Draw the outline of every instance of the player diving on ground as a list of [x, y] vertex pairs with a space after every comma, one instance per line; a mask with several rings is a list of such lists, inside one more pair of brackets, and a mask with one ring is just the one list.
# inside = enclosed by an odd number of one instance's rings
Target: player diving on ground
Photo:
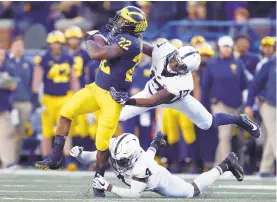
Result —
[[258, 125], [243, 114], [239, 115], [223, 113], [210, 114], [202, 104], [192, 96], [190, 94], [194, 87], [193, 84], [193, 78], [191, 72], [197, 70], [200, 64], [201, 60], [199, 52], [194, 48], [190, 46], [184, 46], [178, 49], [176, 49], [170, 42], [166, 41], [153, 47], [150, 45], [144, 42], [143, 52], [152, 58], [151, 78], [145, 86], [144, 90], [129, 98], [128, 93], [117, 91], [115, 88], [111, 87], [110, 91], [113, 98], [124, 107], [120, 115], [120, 120], [124, 121], [142, 113], [152, 108], [171, 108], [180, 111], [195, 123], [201, 129], [206, 130], [217, 127], [222, 125], [235, 124], [249, 132], [253, 136], [257, 138], [261, 135], [261, 131]]
[[[111, 140], [109, 147], [110, 156], [108, 161], [116, 176], [124, 183], [131, 188], [122, 188], [112, 185], [103, 177], [99, 174], [93, 181], [92, 186], [95, 188], [105, 190], [124, 198], [139, 198], [143, 191], [151, 191], [166, 197], [192, 197], [197, 196], [212, 185], [224, 172], [231, 171], [238, 181], [242, 181], [244, 177], [244, 173], [242, 168], [239, 164], [238, 159], [235, 153], [230, 153], [220, 164], [209, 171], [201, 174], [191, 184], [178, 177], [173, 175], [165, 168], [157, 164], [154, 158], [159, 147], [165, 146], [165, 141], [161, 132], [157, 132], [150, 146], [146, 152], [141, 148], [138, 138], [134, 134], [125, 133]], [[82, 150], [82, 147], [75, 146], [72, 149], [70, 154], [83, 164], [89, 164], [96, 161], [96, 151], [91, 152]]]

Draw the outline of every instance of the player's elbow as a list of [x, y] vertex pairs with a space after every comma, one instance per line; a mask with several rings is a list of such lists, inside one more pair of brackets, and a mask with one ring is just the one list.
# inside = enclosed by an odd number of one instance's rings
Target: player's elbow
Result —
[[104, 55], [103, 51], [96, 51], [98, 52], [94, 51], [88, 51], [88, 53], [91, 58], [91, 59], [95, 60], [99, 60], [106, 59], [102, 56]]

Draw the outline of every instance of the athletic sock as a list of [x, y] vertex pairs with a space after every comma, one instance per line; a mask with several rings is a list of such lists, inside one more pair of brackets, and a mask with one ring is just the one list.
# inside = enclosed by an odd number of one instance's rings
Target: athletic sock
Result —
[[227, 160], [223, 160], [219, 165], [215, 167], [220, 173], [221, 174], [222, 174], [227, 171], [228, 171], [229, 167], [229, 162]]
[[217, 113], [213, 115], [212, 127], [217, 128], [219, 126], [223, 125], [236, 124], [238, 121], [239, 117], [238, 115], [223, 113]]
[[65, 136], [57, 135], [56, 136], [54, 142], [54, 146], [52, 155], [53, 159], [59, 161], [61, 159], [62, 159], [64, 145], [65, 145], [66, 138]]
[[[205, 172], [203, 173], [194, 180], [192, 184], [194, 186], [194, 190], [198, 190], [197, 189], [198, 188], [199, 191], [197, 192], [201, 192], [205, 190], [215, 182], [215, 180], [217, 180], [221, 174], [218, 169], [214, 168], [207, 172]], [[196, 195], [200, 193], [198, 193], [193, 194]], [[196, 189], [195, 185], [198, 187]]]

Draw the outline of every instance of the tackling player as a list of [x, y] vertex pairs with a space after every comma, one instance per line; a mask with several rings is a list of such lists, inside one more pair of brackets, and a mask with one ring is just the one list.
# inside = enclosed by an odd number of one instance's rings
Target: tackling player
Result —
[[[92, 187], [111, 192], [123, 198], [139, 198], [143, 191], [151, 191], [166, 197], [193, 197], [198, 195], [211, 186], [225, 171], [231, 171], [238, 181], [242, 181], [244, 177], [243, 169], [239, 164], [237, 157], [234, 153], [230, 153], [220, 164], [209, 171], [204, 173], [199, 176], [190, 184], [179, 177], [173, 175], [165, 168], [157, 164], [154, 157], [158, 148], [165, 145], [165, 141], [161, 132], [157, 132], [150, 146], [146, 152], [142, 149], [136, 136], [132, 134], [125, 133], [111, 140], [109, 147], [110, 154], [109, 162], [116, 176], [124, 183], [131, 188], [122, 188], [111, 185], [105, 178], [99, 175], [93, 180]], [[81, 147], [76, 146], [71, 151], [71, 155], [77, 158], [81, 163], [88, 164], [96, 161], [96, 152], [82, 151]]]
[[[110, 94], [109, 90], [112, 86], [119, 91], [127, 92], [132, 82], [132, 74], [136, 66], [139, 62], [142, 56], [142, 33], [147, 29], [147, 22], [145, 14], [139, 9], [132, 6], [128, 6], [117, 12], [114, 18], [109, 20], [107, 27], [110, 31], [108, 34], [109, 45], [100, 46], [91, 39], [100, 31], [91, 31], [87, 33], [85, 37], [87, 50], [91, 58], [95, 60], [101, 60], [100, 69], [97, 73], [94, 83], [88, 85], [73, 96], [62, 108], [54, 144], [54, 149], [50, 157], [42, 161], [36, 163], [37, 167], [48, 169], [56, 169], [61, 166], [62, 158], [62, 152], [65, 142], [66, 137], [70, 131], [71, 123], [77, 116], [88, 113], [99, 111], [99, 117], [96, 137], [97, 157], [97, 162], [96, 175], [104, 175], [105, 169], [105, 164], [108, 154], [108, 149], [110, 140], [115, 131], [118, 124], [120, 113], [122, 109], [122, 105], [114, 101]], [[94, 196], [104, 197], [104, 192], [94, 189]]]
[[43, 82], [44, 86], [42, 100], [42, 104], [45, 109], [42, 113], [42, 130], [43, 138], [41, 142], [42, 156], [47, 157], [51, 154], [52, 142], [52, 138], [55, 134], [55, 128], [57, 124], [60, 111], [62, 107], [65, 103], [73, 94], [68, 91], [72, 90], [74, 92], [78, 91], [79, 85], [74, 71], [72, 68], [73, 64], [73, 60], [62, 47], [65, 42], [65, 38], [63, 33], [59, 31], [53, 31], [48, 34], [47, 38], [47, 42], [50, 48], [46, 52], [43, 56], [36, 56], [34, 59], [35, 66], [34, 73], [34, 78], [32, 88], [34, 95], [33, 100], [38, 100], [38, 94], [40, 90], [40, 83]]
[[131, 106], [125, 106], [120, 115], [120, 120], [123, 121], [142, 113], [152, 108], [158, 107], [165, 108], [173, 108], [183, 113], [190, 119], [200, 128], [207, 131], [210, 128], [216, 128], [221, 125], [235, 124], [241, 127], [247, 131], [253, 136], [257, 138], [260, 136], [261, 132], [259, 126], [248, 118], [247, 115], [238, 115], [223, 113], [210, 114], [200, 102], [190, 95], [190, 93], [193, 89], [193, 80], [191, 72], [198, 69], [201, 61], [199, 52], [194, 48], [190, 46], [185, 46], [181, 48], [177, 49], [169, 42], [164, 42], [160, 44], [157, 44], [154, 48], [148, 44], [144, 44], [144, 53], [152, 57], [152, 65], [151, 69], [152, 73], [152, 78], [146, 85], [144, 90], [130, 98], [127, 93], [117, 91], [113, 86], [110, 90], [112, 96], [114, 100], [123, 105], [133, 105]]

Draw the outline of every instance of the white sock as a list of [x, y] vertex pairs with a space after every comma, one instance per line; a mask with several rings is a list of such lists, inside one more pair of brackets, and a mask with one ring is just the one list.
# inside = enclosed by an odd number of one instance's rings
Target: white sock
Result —
[[215, 182], [215, 180], [217, 180], [221, 174], [220, 173], [218, 169], [214, 168], [210, 170], [210, 171], [202, 173], [201, 175], [194, 180], [194, 182], [197, 186], [200, 192], [204, 191], [205, 190]]

